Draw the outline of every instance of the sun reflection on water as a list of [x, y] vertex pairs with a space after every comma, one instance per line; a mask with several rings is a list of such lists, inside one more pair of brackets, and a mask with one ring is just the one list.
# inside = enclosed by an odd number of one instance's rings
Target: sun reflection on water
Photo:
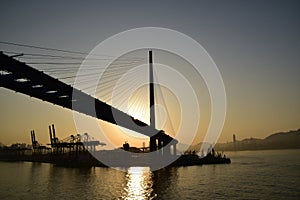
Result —
[[156, 199], [156, 195], [153, 192], [153, 190], [152, 185], [153, 187], [152, 173], [149, 167], [130, 167], [127, 172], [126, 177], [127, 182], [124, 188], [125, 193], [124, 194], [122, 198], [122, 199], [131, 200]]

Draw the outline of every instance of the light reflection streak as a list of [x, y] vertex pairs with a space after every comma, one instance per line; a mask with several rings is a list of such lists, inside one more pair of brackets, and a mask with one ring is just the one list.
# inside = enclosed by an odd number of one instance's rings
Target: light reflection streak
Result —
[[152, 185], [153, 187], [152, 173], [149, 167], [130, 167], [127, 172], [126, 176], [126, 180], [127, 182], [125, 187], [124, 188], [125, 193], [124, 194], [122, 198], [122, 199], [129, 200], [138, 200], [151, 199], [155, 199], [157, 195], [153, 193], [153, 190]]

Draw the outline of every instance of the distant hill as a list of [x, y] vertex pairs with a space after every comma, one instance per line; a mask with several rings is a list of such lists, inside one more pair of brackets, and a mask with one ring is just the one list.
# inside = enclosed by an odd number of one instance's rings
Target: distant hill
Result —
[[292, 130], [288, 132], [281, 132], [272, 134], [267, 137], [263, 139], [252, 138], [248, 138], [240, 141], [225, 143], [219, 143], [215, 145], [215, 149], [219, 151], [224, 151], [245, 150], [253, 150], [274, 149], [291, 149], [300, 148], [300, 129], [296, 130]]
[[296, 130], [292, 130], [288, 132], [283, 132], [275, 133], [271, 135], [266, 137], [265, 139], [275, 139], [275, 140], [279, 139], [288, 138], [292, 138], [299, 137], [300, 133], [300, 129]]

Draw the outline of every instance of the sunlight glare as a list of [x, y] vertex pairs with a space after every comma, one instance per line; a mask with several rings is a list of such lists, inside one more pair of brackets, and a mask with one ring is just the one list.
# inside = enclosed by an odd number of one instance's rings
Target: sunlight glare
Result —
[[153, 190], [152, 185], [153, 187], [152, 173], [149, 167], [130, 167], [128, 170], [126, 177], [127, 181], [127, 183], [124, 189], [125, 190], [125, 194], [122, 199], [131, 200], [138, 200], [151, 199], [155, 198], [155, 194], [153, 197]]

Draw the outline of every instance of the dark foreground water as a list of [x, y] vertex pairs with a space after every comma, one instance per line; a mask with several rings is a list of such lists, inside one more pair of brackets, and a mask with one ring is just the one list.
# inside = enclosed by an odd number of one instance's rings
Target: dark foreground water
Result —
[[143, 167], [137, 167], [131, 168], [126, 172], [105, 168], [80, 169], [56, 167], [50, 164], [22, 162], [16, 163], [0, 162], [0, 199], [114, 199], [229, 199], [300, 199], [300, 150], [274, 150], [270, 151], [254, 151], [236, 152], [226, 153], [232, 160], [232, 164], [226, 165], [211, 165], [187, 167], [174, 167], [152, 172], [147, 168]]

